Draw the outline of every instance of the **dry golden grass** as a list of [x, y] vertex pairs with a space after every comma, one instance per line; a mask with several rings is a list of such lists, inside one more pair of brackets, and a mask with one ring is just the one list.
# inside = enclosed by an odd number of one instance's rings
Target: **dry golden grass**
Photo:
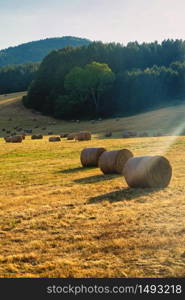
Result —
[[[49, 143], [47, 135], [43, 140], [32, 140], [28, 136], [22, 144], [7, 144], [0, 138], [0, 277], [178, 277], [185, 276], [185, 164], [185, 137], [182, 136], [173, 141], [172, 137], [157, 137], [124, 139], [118, 138], [114, 139], [114, 128], [112, 139], [97, 139], [103, 132], [101, 127], [103, 122], [112, 123], [126, 122], [123, 119], [119, 121], [111, 120], [100, 122], [94, 131], [92, 129], [93, 124], [89, 124], [91, 131], [95, 132], [91, 141], [80, 142], [63, 140], [58, 143]], [[173, 142], [165, 154], [172, 164], [173, 170], [172, 181], [167, 189], [129, 189], [122, 176], [110, 175], [103, 175], [98, 168], [81, 168], [79, 157], [81, 150], [85, 147], [104, 147], [111, 150], [115, 149], [128, 148], [136, 155], [159, 154], [164, 148], [169, 146], [171, 140]], [[73, 132], [74, 123], [57, 121], [56, 132], [63, 129], [58, 127], [58, 123], [65, 124], [65, 131]], [[24, 123], [27, 118], [20, 120], [18, 115], [14, 115], [15, 120]], [[46, 117], [39, 117], [43, 123]], [[74, 125], [81, 127], [82, 123]], [[118, 129], [117, 134], [122, 133]]]

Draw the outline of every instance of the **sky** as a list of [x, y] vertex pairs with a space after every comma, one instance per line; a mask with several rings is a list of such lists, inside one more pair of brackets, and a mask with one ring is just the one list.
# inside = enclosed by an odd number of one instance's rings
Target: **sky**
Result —
[[149, 42], [156, 40], [160, 42], [165, 39], [185, 39], [185, 1], [183, 0], [88, 0], [0, 0], [0, 49], [1, 49], [27, 42], [52, 37], [73, 36], [106, 42], [119, 42], [125, 45], [130, 41]]

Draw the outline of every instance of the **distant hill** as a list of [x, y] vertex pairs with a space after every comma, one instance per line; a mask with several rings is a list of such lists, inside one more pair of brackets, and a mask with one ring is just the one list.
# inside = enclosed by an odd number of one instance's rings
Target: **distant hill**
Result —
[[6, 49], [0, 50], [0, 67], [3, 66], [13, 64], [22, 64], [28, 62], [38, 62], [42, 60], [50, 51], [60, 49], [65, 47], [66, 46], [78, 46], [87, 45], [91, 42], [90, 40], [81, 38], [68, 36], [63, 36], [65, 37], [51, 38], [44, 39], [42, 40], [34, 41], [22, 44], [14, 47], [10, 47]]

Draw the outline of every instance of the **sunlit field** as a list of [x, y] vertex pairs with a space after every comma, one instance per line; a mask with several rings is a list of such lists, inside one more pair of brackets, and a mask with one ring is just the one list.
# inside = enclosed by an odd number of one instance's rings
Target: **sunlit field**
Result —
[[[177, 277], [185, 277], [185, 137], [182, 135], [178, 137], [169, 136], [136, 138], [125, 139], [120, 137], [124, 130], [132, 130], [153, 132], [160, 130], [165, 134], [173, 132], [183, 113], [184, 106], [165, 109], [128, 118], [99, 121], [94, 124], [90, 121], [81, 123], [57, 121], [55, 125], [47, 125], [53, 119], [35, 114], [23, 108], [16, 94], [17, 100], [10, 100], [11, 96], [0, 97], [0, 128], [12, 129], [16, 125], [26, 128], [34, 128], [35, 124], [39, 124], [39, 128], [34, 129], [33, 133], [44, 133], [44, 140], [31, 140], [30, 135], [20, 144], [6, 144], [2, 138], [5, 134], [1, 130], [0, 147], [0, 277]], [[110, 150], [127, 148], [133, 152], [135, 156], [153, 154], [164, 154], [169, 160], [173, 169], [173, 175], [169, 186], [164, 189], [129, 189], [122, 175], [103, 175], [98, 168], [82, 168], [79, 159], [81, 150], [85, 147], [104, 147]], [[71, 141], [64, 139], [60, 142], [48, 143], [48, 131], [52, 131], [56, 134], [77, 131], [82, 129], [89, 130], [94, 134], [92, 140], [83, 142]], [[111, 129], [114, 135], [110, 138], [104, 138], [106, 129]], [[42, 130], [44, 126], [48, 129]]]

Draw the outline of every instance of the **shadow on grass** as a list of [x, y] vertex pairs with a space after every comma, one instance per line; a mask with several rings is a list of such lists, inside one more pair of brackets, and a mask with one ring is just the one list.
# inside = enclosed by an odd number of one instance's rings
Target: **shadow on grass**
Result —
[[94, 197], [89, 198], [87, 202], [89, 204], [98, 203], [108, 200], [110, 203], [115, 202], [127, 200], [131, 200], [138, 197], [143, 196], [149, 195], [158, 191], [162, 189], [160, 188], [142, 188], [144, 189], [138, 188], [127, 188], [113, 192], [108, 193]]
[[58, 171], [57, 173], [61, 173], [66, 174], [78, 172], [82, 171], [86, 171], [97, 168], [98, 167], [87, 167], [89, 168], [83, 167], [78, 167], [74, 168], [68, 169]]
[[120, 177], [122, 175], [117, 175], [113, 174], [115, 175], [96, 175], [83, 178], [77, 179], [74, 180], [74, 182], [83, 184], [94, 183], [101, 181], [108, 180], [110, 180], [114, 178]]

